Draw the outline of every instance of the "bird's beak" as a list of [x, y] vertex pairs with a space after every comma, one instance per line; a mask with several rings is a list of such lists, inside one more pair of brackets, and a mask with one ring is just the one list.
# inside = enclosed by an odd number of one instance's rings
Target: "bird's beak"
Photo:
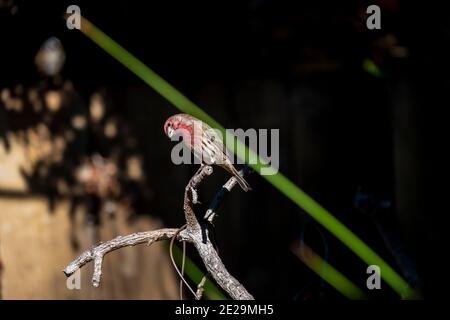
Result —
[[173, 128], [169, 127], [167, 133], [168, 137], [171, 138], [174, 132]]

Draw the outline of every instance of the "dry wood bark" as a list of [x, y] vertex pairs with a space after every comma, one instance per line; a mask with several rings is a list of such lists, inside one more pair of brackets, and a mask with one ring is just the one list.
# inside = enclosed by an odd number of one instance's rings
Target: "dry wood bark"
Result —
[[[220, 258], [210, 239], [208, 228], [202, 228], [195, 214], [193, 206], [198, 202], [197, 189], [203, 180], [213, 172], [213, 167], [203, 164], [190, 180], [185, 190], [183, 207], [186, 221], [186, 228], [179, 233], [177, 228], [168, 228], [150, 231], [134, 233], [126, 236], [120, 236], [108, 241], [102, 243], [86, 251], [68, 265], [63, 271], [67, 277], [71, 275], [84, 265], [93, 260], [94, 262], [94, 270], [92, 280], [93, 286], [98, 287], [100, 284], [102, 272], [102, 264], [104, 256], [108, 253], [121, 248], [146, 243], [150, 245], [158, 241], [170, 239], [176, 235], [178, 241], [185, 241], [194, 245], [205, 265], [208, 272], [219, 285], [225, 291], [229, 294], [231, 298], [238, 300], [254, 300], [253, 296], [247, 291], [243, 285], [228, 272], [224, 264]], [[207, 221], [212, 222], [217, 209], [224, 197], [224, 192], [229, 191], [236, 185], [236, 179], [232, 176], [216, 196], [205, 216]], [[202, 286], [199, 286], [196, 298], [200, 298], [202, 293]]]

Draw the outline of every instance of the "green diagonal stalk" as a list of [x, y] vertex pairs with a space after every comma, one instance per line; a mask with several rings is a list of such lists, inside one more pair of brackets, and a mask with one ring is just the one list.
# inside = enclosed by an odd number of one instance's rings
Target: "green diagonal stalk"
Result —
[[325, 261], [310, 248], [306, 244], [297, 242], [291, 246], [291, 251], [314, 272], [321, 277], [328, 283], [347, 298], [353, 300], [363, 300], [367, 299], [367, 295], [352, 282], [330, 264]]
[[[281, 173], [277, 173], [273, 175], [261, 175], [271, 184], [301, 208], [315, 219], [365, 262], [369, 265], [378, 265], [381, 270], [381, 275], [384, 280], [390, 286], [404, 299], [414, 299], [416, 296], [414, 291], [402, 277], [368, 246], [350, 230], [318, 203], [304, 192]], [[83, 17], [81, 23], [81, 31], [88, 37], [145, 82], [182, 112], [190, 114], [229, 136], [223, 127], [215, 120], [180, 92], [111, 38]], [[237, 155], [245, 160], [245, 151], [254, 159], [259, 159], [258, 155], [238, 141]], [[255, 164], [250, 164], [258, 173], [261, 166], [262, 160]]]

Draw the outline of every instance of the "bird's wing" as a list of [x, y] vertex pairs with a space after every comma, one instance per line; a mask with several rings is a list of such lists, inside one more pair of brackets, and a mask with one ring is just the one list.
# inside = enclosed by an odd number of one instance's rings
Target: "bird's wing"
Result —
[[222, 136], [219, 131], [212, 129], [208, 126], [208, 129], [204, 131], [203, 148], [205, 148], [214, 163], [221, 164], [225, 163], [228, 159], [227, 150], [223, 142]]

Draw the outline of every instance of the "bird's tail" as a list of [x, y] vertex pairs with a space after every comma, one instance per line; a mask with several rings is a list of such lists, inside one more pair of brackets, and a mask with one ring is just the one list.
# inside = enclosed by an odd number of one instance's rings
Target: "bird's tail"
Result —
[[228, 166], [227, 167], [228, 171], [235, 177], [240, 187], [246, 192], [252, 190], [252, 189], [246, 180], [242, 177], [237, 169], [232, 165]]

